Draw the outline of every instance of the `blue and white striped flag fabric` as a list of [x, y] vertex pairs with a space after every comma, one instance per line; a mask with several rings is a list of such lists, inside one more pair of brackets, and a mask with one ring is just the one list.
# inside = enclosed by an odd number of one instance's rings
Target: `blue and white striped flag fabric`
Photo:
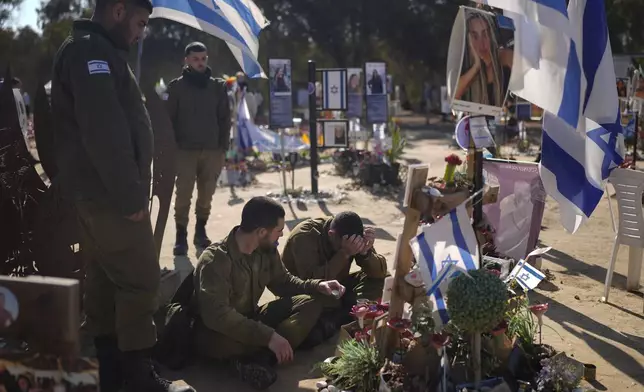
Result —
[[521, 259], [517, 264], [513, 270], [510, 275], [511, 279], [515, 279], [520, 286], [526, 291], [532, 290], [538, 286], [541, 281], [545, 278], [544, 274], [536, 268], [529, 264], [525, 260]]
[[[420, 272], [426, 287], [434, 292], [427, 291], [434, 306], [433, 317], [437, 325], [445, 325], [449, 320], [444, 295], [451, 279], [455, 274], [450, 274], [451, 270], [455, 270], [456, 274], [461, 270], [473, 270], [479, 268], [479, 252], [477, 240], [464, 204], [458, 207], [433, 224], [423, 226], [419, 235], [410, 241], [412, 251], [419, 265]], [[438, 287], [431, 288], [436, 282]]]
[[251, 124], [249, 110], [245, 98], [245, 93], [240, 100], [238, 108], [237, 117], [237, 133], [236, 140], [238, 149], [244, 152], [247, 152], [252, 149], [253, 145], [253, 141], [250, 133], [250, 129]]
[[329, 110], [347, 110], [347, 72], [346, 68], [341, 70], [330, 70], [322, 71], [322, 83], [324, 88], [323, 97], [323, 108]]
[[163, 18], [175, 21], [205, 32], [225, 41], [240, 65], [244, 73], [252, 78], [267, 78], [258, 60], [259, 44], [259, 34], [269, 23], [260, 10], [251, 0], [152, 0], [153, 8], [152, 18]]
[[[530, 50], [523, 47], [515, 47], [514, 64], [509, 88], [517, 95], [544, 109], [542, 152], [540, 167], [541, 178], [546, 192], [559, 203], [562, 226], [573, 234], [587, 220], [601, 200], [604, 183], [613, 169], [624, 161], [623, 131], [619, 119], [619, 105], [615, 82], [615, 71], [609, 39], [604, 0], [570, 0], [568, 8], [564, 10], [565, 0], [520, 0], [520, 3], [531, 2], [536, 6], [519, 10], [516, 6], [511, 9], [521, 21], [540, 22], [535, 27], [539, 31], [540, 53], [537, 67], [524, 60], [527, 56], [520, 52]], [[557, 10], [560, 16], [555, 23], [546, 21], [539, 16], [549, 10]], [[509, 0], [489, 0], [490, 5], [499, 6], [492, 3], [510, 3]], [[561, 22], [568, 19], [567, 27]], [[519, 18], [518, 11], [525, 12]]]

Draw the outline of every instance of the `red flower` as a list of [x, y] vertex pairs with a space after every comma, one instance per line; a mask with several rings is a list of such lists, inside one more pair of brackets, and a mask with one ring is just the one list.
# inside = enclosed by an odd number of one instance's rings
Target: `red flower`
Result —
[[444, 333], [440, 333], [438, 334], [436, 333], [431, 335], [430, 341], [434, 348], [438, 350], [442, 348], [447, 345], [450, 341], [450, 337], [448, 334]]
[[445, 158], [445, 162], [446, 162], [449, 164], [457, 166], [462, 164], [463, 163], [459, 156], [455, 154], [451, 154]]
[[545, 303], [547, 304], [536, 304], [529, 307], [533, 314], [534, 314], [538, 316], [539, 314], [543, 315], [548, 309], [549, 308], [549, 304]]
[[529, 307], [531, 311], [537, 318], [540, 327], [543, 323], [542, 315], [545, 314], [549, 307], [550, 306], [546, 303], [547, 304], [539, 304], [533, 305]]

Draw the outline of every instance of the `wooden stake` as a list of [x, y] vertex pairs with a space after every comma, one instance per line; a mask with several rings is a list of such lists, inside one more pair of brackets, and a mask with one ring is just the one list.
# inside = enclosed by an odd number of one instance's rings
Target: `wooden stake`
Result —
[[[404, 305], [404, 301], [401, 293], [402, 287], [405, 283], [404, 278], [410, 271], [412, 264], [412, 252], [408, 242], [415, 237], [417, 233], [422, 210], [418, 207], [424, 194], [421, 191], [426, 184], [430, 165], [422, 164], [420, 165], [410, 165], [408, 168], [408, 178], [406, 187], [404, 203], [405, 211], [405, 217], [403, 229], [401, 236], [402, 243], [397, 256], [397, 260], [393, 261], [396, 268], [389, 313], [390, 318], [397, 318], [402, 316]], [[397, 340], [397, 333], [390, 328], [387, 333], [386, 342], [387, 351], [386, 356], [389, 356], [393, 351]]]

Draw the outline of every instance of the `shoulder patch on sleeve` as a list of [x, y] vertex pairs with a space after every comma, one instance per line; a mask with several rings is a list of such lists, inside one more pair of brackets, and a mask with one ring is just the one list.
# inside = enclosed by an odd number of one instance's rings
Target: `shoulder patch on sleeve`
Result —
[[99, 74], [110, 74], [111, 72], [108, 64], [107, 61], [99, 60], [90, 60], [87, 64], [89, 73], [90, 75]]

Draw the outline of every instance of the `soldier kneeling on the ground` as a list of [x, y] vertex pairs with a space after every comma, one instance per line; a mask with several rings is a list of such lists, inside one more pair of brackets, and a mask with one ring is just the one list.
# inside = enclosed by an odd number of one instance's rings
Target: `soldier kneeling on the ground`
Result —
[[[359, 215], [353, 212], [345, 211], [332, 218], [309, 219], [296, 226], [289, 236], [283, 252], [283, 263], [290, 273], [303, 279], [331, 279], [339, 281], [346, 289], [346, 293], [341, 299], [329, 298], [320, 299], [326, 309], [312, 332], [312, 336], [317, 335], [319, 340], [324, 340], [334, 335], [341, 326], [353, 320], [349, 313], [359, 299], [378, 300], [382, 295], [384, 280], [389, 274], [385, 257], [374, 251], [375, 229], [365, 228]], [[349, 273], [353, 260], [360, 267], [360, 271]]]
[[[337, 281], [303, 280], [288, 273], [282, 263], [276, 247], [277, 240], [283, 235], [285, 211], [281, 205], [267, 197], [254, 197], [243, 207], [241, 226], [235, 227], [224, 240], [207, 248], [201, 256], [194, 274], [197, 320], [195, 324], [195, 341], [198, 353], [209, 358], [229, 360], [241, 379], [257, 389], [265, 389], [276, 381], [275, 364], [290, 361], [293, 357], [293, 350], [303, 344], [312, 345], [309, 336], [322, 311], [322, 305], [311, 296], [321, 294], [340, 297], [344, 294], [345, 288]], [[280, 298], [259, 307], [258, 302], [266, 287]]]

